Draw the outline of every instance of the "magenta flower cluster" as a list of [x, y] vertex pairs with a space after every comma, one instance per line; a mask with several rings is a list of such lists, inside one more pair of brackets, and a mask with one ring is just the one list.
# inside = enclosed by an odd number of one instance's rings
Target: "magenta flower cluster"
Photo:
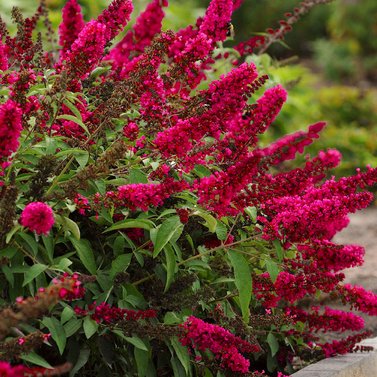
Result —
[[25, 227], [28, 227], [30, 230], [35, 232], [39, 235], [47, 235], [53, 226], [55, 221], [53, 212], [51, 207], [46, 204], [42, 202], [32, 202], [27, 205], [24, 209], [21, 215], [20, 220], [20, 224]]
[[207, 350], [211, 351], [216, 359], [218, 359], [223, 367], [237, 373], [247, 373], [251, 362], [240, 353], [251, 353], [260, 351], [260, 347], [256, 345], [253, 345], [236, 336], [229, 331], [220, 326], [207, 323], [191, 315], [182, 326], [185, 332], [179, 341], [184, 345], [203, 352]]

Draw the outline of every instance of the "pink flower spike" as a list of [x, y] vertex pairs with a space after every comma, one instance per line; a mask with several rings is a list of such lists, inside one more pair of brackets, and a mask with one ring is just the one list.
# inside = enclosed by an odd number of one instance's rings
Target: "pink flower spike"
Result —
[[27, 227], [32, 231], [34, 231], [39, 235], [43, 234], [47, 235], [51, 229], [54, 223], [54, 217], [52, 209], [47, 204], [40, 202], [32, 202], [27, 205], [23, 211], [20, 218], [20, 222], [22, 226]]
[[25, 343], [25, 339], [22, 337], [20, 338], [19, 338], [17, 342], [18, 342], [19, 345], [23, 345]]
[[63, 9], [62, 10], [62, 22], [59, 27], [59, 45], [63, 47], [60, 53], [62, 61], [66, 56], [70, 49], [73, 43], [77, 38], [79, 34], [84, 27], [85, 23], [81, 12], [81, 8], [77, 2], [77, 0], [68, 0]]
[[0, 105], [0, 159], [8, 157], [19, 148], [19, 139], [22, 129], [22, 112], [18, 105], [13, 101], [9, 99], [8, 101]]

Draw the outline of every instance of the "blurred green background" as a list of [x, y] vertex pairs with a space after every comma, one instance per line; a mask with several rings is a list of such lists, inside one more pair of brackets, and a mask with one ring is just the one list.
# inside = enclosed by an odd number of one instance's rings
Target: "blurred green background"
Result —
[[[269, 85], [280, 83], [289, 90], [289, 99], [275, 123], [264, 138], [262, 142], [268, 142], [286, 133], [301, 129], [313, 122], [320, 120], [327, 120], [329, 125], [318, 142], [307, 149], [310, 154], [315, 154], [319, 149], [336, 148], [343, 154], [343, 164], [337, 169], [336, 176], [353, 174], [356, 167], [362, 167], [368, 164], [377, 166], [377, 0], [336, 0], [330, 4], [318, 6], [300, 20], [286, 37], [285, 42], [286, 46], [275, 44], [268, 50], [268, 55], [248, 57], [256, 62], [262, 74], [267, 72], [271, 78]], [[299, 2], [295, 0], [245, 0], [241, 8], [234, 13], [233, 22], [236, 34], [234, 42], [226, 42], [231, 45], [247, 39], [255, 33], [261, 32], [270, 27], [278, 27], [278, 21], [284, 18], [284, 13], [292, 10]], [[171, 0], [163, 27], [175, 30], [194, 22], [203, 13], [210, 0]], [[10, 11], [12, 6], [19, 6], [30, 16], [35, 8], [35, 3], [28, 0], [14, 0], [0, 3], [0, 12], [6, 22], [10, 22]], [[103, 0], [79, 0], [87, 20], [97, 15], [111, 1]], [[50, 18], [55, 28], [60, 22], [63, 0], [45, 0], [51, 10]], [[135, 10], [134, 17], [144, 8], [148, 1], [134, 1]]]

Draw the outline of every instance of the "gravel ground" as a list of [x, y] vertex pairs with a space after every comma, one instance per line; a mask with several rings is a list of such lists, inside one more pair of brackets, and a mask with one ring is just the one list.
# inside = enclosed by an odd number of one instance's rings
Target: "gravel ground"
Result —
[[370, 208], [354, 214], [350, 215], [350, 223], [348, 227], [338, 234], [335, 238], [335, 243], [348, 244], [358, 244], [365, 247], [366, 252], [365, 257], [365, 261], [362, 266], [345, 270], [346, 277], [346, 281], [352, 284], [362, 285], [366, 289], [371, 290], [377, 293], [377, 208]]
[[[358, 244], [365, 247], [365, 261], [362, 266], [345, 270], [346, 278], [346, 282], [356, 285], [360, 285], [369, 290], [377, 293], [377, 208], [369, 208], [350, 216], [350, 222], [349, 226], [337, 235], [334, 239], [336, 243], [345, 244]], [[374, 336], [377, 336], [377, 318], [375, 317], [364, 316], [366, 323], [366, 327], [372, 331]]]

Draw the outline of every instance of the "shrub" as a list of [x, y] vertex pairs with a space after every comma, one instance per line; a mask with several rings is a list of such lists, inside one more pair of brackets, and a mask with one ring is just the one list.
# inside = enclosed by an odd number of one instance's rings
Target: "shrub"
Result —
[[[1, 165], [0, 226], [2, 309], [0, 313], [0, 351], [4, 375], [57, 375], [69, 371], [70, 375], [159, 376], [248, 376], [279, 375], [292, 372], [294, 358], [308, 361], [352, 350], [356, 342], [367, 336], [362, 318], [353, 313], [302, 304], [308, 296], [315, 302], [323, 294], [342, 300], [347, 307], [376, 316], [376, 294], [343, 283], [343, 269], [363, 264], [363, 247], [333, 244], [332, 236], [348, 224], [348, 213], [367, 207], [373, 196], [364, 189], [377, 181], [377, 169], [370, 167], [349, 177], [323, 181], [326, 172], [339, 164], [340, 156], [336, 150], [322, 151], [295, 169], [286, 169], [284, 164], [316, 139], [326, 123], [320, 122], [261, 147], [257, 139], [272, 125], [288, 95], [280, 85], [272, 86], [261, 95], [255, 95], [269, 77], [259, 76], [253, 63], [240, 63], [244, 49], [223, 49], [221, 43], [227, 38], [232, 11], [241, 4], [227, 0], [213, 0], [197, 24], [176, 32], [160, 30], [166, 1], [153, 0], [117, 45], [110, 44], [130, 18], [132, 7], [130, 0], [115, 0], [95, 20], [85, 23], [76, 0], [68, 0], [63, 10], [63, 22], [59, 29], [59, 51], [55, 50], [44, 2], [32, 18], [23, 18], [19, 10], [12, 10], [18, 32], [12, 37], [1, 23], [0, 66], [1, 70], [0, 141]], [[283, 27], [257, 43], [259, 50], [290, 28]], [[346, 329], [356, 333], [335, 341], [321, 337], [323, 333], [343, 333]], [[38, 21], [46, 24], [45, 35], [33, 35]], [[316, 2], [306, 1], [290, 17], [297, 16]], [[218, 66], [229, 67], [227, 74], [219, 77]]]

